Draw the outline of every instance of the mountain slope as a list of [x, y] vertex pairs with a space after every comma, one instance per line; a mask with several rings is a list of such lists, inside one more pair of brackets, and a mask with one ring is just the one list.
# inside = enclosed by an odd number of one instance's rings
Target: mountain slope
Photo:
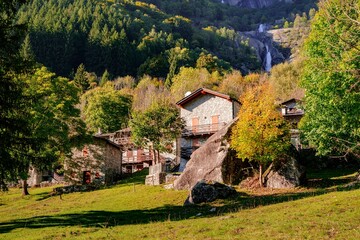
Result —
[[68, 76], [83, 62], [87, 70], [100, 75], [107, 69], [113, 76], [136, 75], [140, 76], [144, 74], [165, 78], [169, 71], [171, 55], [175, 48], [188, 49], [189, 54], [176, 65], [178, 69], [182, 66], [195, 66], [197, 60], [202, 53], [218, 56], [215, 60], [221, 68], [230, 69], [228, 62], [235, 68], [244, 67], [253, 71], [260, 68], [253, 51], [244, 43], [239, 44], [235, 39], [235, 31], [230, 29], [220, 29], [214, 28], [200, 29], [194, 26], [193, 22], [185, 17], [168, 14], [160, 10], [154, 5], [136, 1], [118, 1], [114, 4], [106, 1], [86, 0], [77, 1], [71, 0], [48, 1], [44, 0], [33, 0], [28, 5], [23, 7], [18, 16], [20, 23], [29, 23], [30, 31], [30, 42], [37, 61], [49, 67], [59, 75]]

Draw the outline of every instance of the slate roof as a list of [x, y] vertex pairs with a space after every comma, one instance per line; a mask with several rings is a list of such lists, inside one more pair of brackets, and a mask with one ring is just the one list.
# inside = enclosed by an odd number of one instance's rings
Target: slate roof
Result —
[[176, 103], [177, 105], [182, 107], [183, 106], [187, 103], [191, 101], [199, 96], [207, 94], [209, 94], [222, 98], [226, 99], [230, 101], [235, 101], [239, 103], [240, 103], [239, 101], [233, 98], [228, 95], [218, 92], [205, 88], [200, 88], [196, 90]]

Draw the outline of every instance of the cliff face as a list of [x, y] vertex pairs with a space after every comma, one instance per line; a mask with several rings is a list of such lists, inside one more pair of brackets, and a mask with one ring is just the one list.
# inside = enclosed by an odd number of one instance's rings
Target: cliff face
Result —
[[221, 2], [226, 3], [234, 6], [238, 6], [244, 8], [262, 8], [267, 7], [279, 2], [284, 2], [291, 3], [294, 1], [292, 0], [224, 0]]

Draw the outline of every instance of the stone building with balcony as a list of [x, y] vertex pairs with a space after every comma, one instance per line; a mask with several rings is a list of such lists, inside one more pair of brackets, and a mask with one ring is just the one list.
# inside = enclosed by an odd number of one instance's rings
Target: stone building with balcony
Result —
[[180, 108], [180, 115], [185, 121], [186, 126], [182, 133], [180, 140], [179, 138], [177, 153], [180, 163], [179, 171], [183, 171], [192, 153], [198, 148], [213, 134], [223, 127], [237, 116], [239, 110], [241, 105], [240, 102], [232, 98], [228, 95], [204, 88], [200, 88], [193, 92], [188, 94], [182, 99], [176, 103]]
[[290, 132], [291, 130], [291, 142], [298, 150], [302, 148], [302, 145], [300, 139], [300, 133], [298, 129], [298, 124], [303, 116], [304, 115], [304, 111], [301, 107], [301, 100], [299, 99], [293, 98], [289, 100], [282, 103], [281, 104], [281, 113], [285, 120], [290, 123], [291, 127]]
[[110, 141], [120, 146], [121, 148], [122, 169], [122, 173], [133, 173], [142, 170], [143, 168], [147, 168], [153, 164], [154, 157], [150, 147], [148, 148], [141, 148], [136, 146], [131, 140], [131, 132], [130, 128], [125, 128], [112, 133], [104, 134], [100, 135], [104, 138], [106, 138]]

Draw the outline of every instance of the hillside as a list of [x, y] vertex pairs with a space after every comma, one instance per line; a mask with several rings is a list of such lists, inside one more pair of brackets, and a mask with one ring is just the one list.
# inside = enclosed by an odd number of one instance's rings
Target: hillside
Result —
[[238, 68], [243, 67], [250, 70], [256, 70], [260, 68], [254, 53], [246, 43], [238, 43], [235, 39], [235, 30], [223, 28], [209, 28], [205, 29], [197, 28], [191, 20], [185, 17], [164, 12], [154, 5], [136, 1], [118, 1], [114, 3], [105, 1], [89, 0], [78, 1], [70, 0], [52, 1], [34, 0], [21, 9], [18, 15], [18, 23], [28, 23], [31, 49], [35, 56], [35, 60], [43, 64], [61, 76], [68, 76], [75, 72], [78, 66], [83, 63], [89, 72], [94, 72], [99, 76], [107, 69], [113, 77], [130, 75], [135, 77], [146, 74], [156, 77], [166, 78], [169, 72], [171, 57], [178, 49], [185, 49], [188, 53], [176, 63], [178, 72], [181, 66], [195, 66], [197, 60], [201, 54], [211, 54], [218, 57], [216, 60], [221, 69], [229, 70], [231, 66]]
[[[294, 21], [296, 15], [315, 7], [314, 0], [298, 1], [291, 3], [279, 2], [266, 8], [256, 9], [245, 9], [211, 0], [193, 1], [120, 1], [89, 0], [76, 1], [72, 0], [48, 1], [44, 0], [32, 0], [19, 11], [18, 22], [29, 24], [29, 44], [36, 61], [46, 66], [59, 75], [68, 77], [72, 77], [78, 66], [83, 63], [89, 72], [93, 72], [100, 76], [108, 69], [112, 77], [130, 75], [136, 77], [140, 77], [146, 74], [154, 77], [167, 78], [172, 66], [176, 65], [175, 75], [182, 66], [189, 67], [194, 67], [201, 54], [212, 54], [220, 69], [226, 71], [232, 68], [240, 70], [244, 73], [261, 70], [261, 62], [254, 50], [250, 48], [246, 41], [238, 41], [237, 31], [246, 31], [256, 29], [259, 23], [264, 23], [281, 25], [285, 20]], [[178, 48], [189, 52], [175, 63], [172, 56], [176, 53]]]
[[[19, 189], [13, 189], [8, 193], [0, 193], [0, 239], [7, 239], [188, 239], [325, 239], [358, 239], [360, 235], [360, 227], [359, 223], [360, 213], [359, 184], [349, 188], [342, 185], [350, 180], [354, 175], [339, 176], [339, 170], [327, 172], [327, 176], [316, 172], [317, 179], [310, 180], [309, 187], [290, 191], [267, 191], [263, 192], [238, 190], [240, 194], [228, 200], [223, 200], [191, 207], [182, 207], [183, 202], [187, 195], [186, 191], [165, 190], [161, 187], [143, 186], [143, 176], [137, 176], [111, 188], [84, 193], [74, 193], [61, 196], [49, 196], [50, 188], [32, 189], [32, 196], [20, 198]], [[322, 181], [325, 185], [316, 184], [321, 176], [327, 178]], [[342, 170], [343, 173], [352, 173], [348, 170]]]
[[[296, 14], [308, 13], [311, 8], [317, 8], [316, 4], [319, 0], [292, 0], [288, 1], [266, 0], [223, 0], [225, 1], [217, 0], [144, 0], [144, 2], [151, 3], [155, 5], [164, 12], [177, 15], [181, 15], [190, 19], [199, 27], [206, 27], [210, 25], [218, 27], [226, 27], [235, 29], [237, 31], [249, 31], [257, 29], [260, 23], [266, 23], [274, 25], [282, 23], [286, 20], [290, 21], [294, 21]], [[253, 6], [260, 6], [260, 8], [250, 8], [248, 7], [253, 4]]]

